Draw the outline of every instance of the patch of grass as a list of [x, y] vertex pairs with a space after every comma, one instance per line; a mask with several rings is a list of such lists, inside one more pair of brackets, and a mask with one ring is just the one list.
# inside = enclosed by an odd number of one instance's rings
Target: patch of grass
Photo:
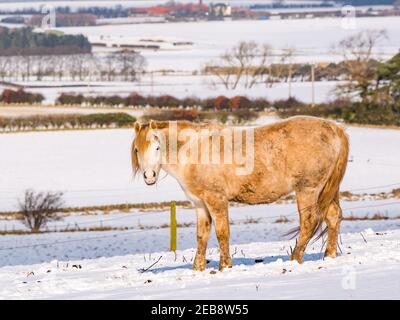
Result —
[[282, 216], [280, 217], [273, 222], [276, 223], [288, 223], [292, 221], [290, 220], [286, 217], [286, 216]]
[[[241, 223], [246, 224], [258, 224], [261, 220], [261, 218], [258, 218], [248, 217]], [[234, 220], [233, 223], [234, 224], [235, 224]]]
[[391, 218], [386, 215], [383, 215], [379, 213], [376, 213], [371, 216], [367, 214], [368, 215], [362, 216], [356, 216], [352, 215], [345, 217], [343, 217], [343, 220], [348, 221], [361, 221], [380, 220], [386, 220], [399, 219], [400, 217], [393, 217]]
[[396, 188], [398, 189], [394, 189], [393, 188], [392, 193], [396, 198], [400, 198], [400, 188]]

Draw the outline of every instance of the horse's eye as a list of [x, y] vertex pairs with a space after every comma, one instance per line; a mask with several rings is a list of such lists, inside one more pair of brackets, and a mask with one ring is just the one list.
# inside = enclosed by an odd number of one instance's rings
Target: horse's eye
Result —
[[160, 146], [159, 145], [156, 149], [157, 151], [160, 150]]
[[138, 149], [136, 147], [134, 150], [135, 153], [138, 153]]

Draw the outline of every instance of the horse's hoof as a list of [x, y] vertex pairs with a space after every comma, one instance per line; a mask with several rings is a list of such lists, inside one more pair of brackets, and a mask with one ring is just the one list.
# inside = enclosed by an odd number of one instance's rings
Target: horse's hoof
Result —
[[302, 264], [302, 256], [300, 256], [302, 255], [292, 254], [290, 258], [291, 261], [296, 261], [300, 264]]
[[199, 260], [195, 259], [193, 266], [193, 269], [197, 271], [204, 271], [206, 268], [206, 260], [204, 259]]
[[219, 271], [222, 271], [226, 268], [232, 268], [232, 262], [231, 258], [225, 258], [220, 260]]
[[326, 250], [324, 256], [326, 258], [336, 258], [337, 256], [337, 252], [331, 251]]

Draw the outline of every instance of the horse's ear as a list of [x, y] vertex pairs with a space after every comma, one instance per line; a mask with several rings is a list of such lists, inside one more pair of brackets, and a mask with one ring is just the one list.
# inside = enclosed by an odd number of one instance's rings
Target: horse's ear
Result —
[[141, 125], [139, 122], [135, 122], [134, 129], [135, 127], [135, 132], [138, 133], [140, 131]]
[[149, 125], [152, 130], [157, 129], [161, 130], [169, 127], [169, 122], [167, 121], [158, 121], [150, 120], [150, 121]]
[[149, 124], [151, 129], [157, 129], [157, 124], [154, 120], [150, 120], [150, 124]]

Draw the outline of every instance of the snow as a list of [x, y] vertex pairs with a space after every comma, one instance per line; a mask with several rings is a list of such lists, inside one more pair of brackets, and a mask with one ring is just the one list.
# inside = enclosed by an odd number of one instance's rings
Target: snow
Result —
[[[17, 82], [17, 84], [26, 85], [28, 91], [45, 94], [45, 104], [53, 104], [60, 93], [81, 93], [87, 95], [109, 95], [114, 94], [127, 95], [135, 91], [143, 95], [153, 95], [172, 94], [180, 98], [195, 96], [202, 98], [213, 97], [223, 94], [228, 96], [245, 95], [253, 98], [262, 97], [272, 100], [285, 99], [289, 96], [288, 83], [279, 83], [270, 88], [260, 84], [250, 89], [238, 88], [234, 90], [227, 90], [221, 85], [214, 87], [210, 76], [192, 75], [193, 71], [199, 72], [206, 64], [241, 41], [255, 41], [259, 43], [269, 43], [278, 55], [282, 50], [292, 47], [296, 49], [293, 61], [303, 63], [333, 62], [342, 60], [342, 55], [332, 46], [344, 38], [364, 30], [375, 29], [386, 29], [389, 37], [377, 43], [375, 53], [377, 58], [387, 59], [399, 51], [400, 45], [400, 25], [398, 17], [375, 17], [373, 18], [356, 18], [356, 29], [342, 29], [342, 18], [258, 21], [254, 20], [240, 21], [207, 21], [180, 23], [117, 25], [85, 27], [59, 28], [67, 34], [84, 34], [93, 42], [104, 42], [109, 45], [114, 44], [143, 44], [143, 40], [161, 40], [157, 44], [161, 46], [161, 50], [155, 51], [143, 50], [142, 54], [146, 57], [149, 71], [160, 71], [153, 75], [147, 74], [140, 83], [119, 82], [61, 81], [34, 81]], [[334, 98], [333, 91], [338, 82], [326, 82], [315, 82], [315, 102], [326, 102]], [[292, 96], [304, 102], [312, 102], [311, 82], [292, 82]], [[193, 46], [172, 46], [174, 41], [193, 42]], [[161, 75], [163, 70], [173, 70], [175, 75]], [[94, 48], [95, 52], [109, 51], [109, 48]]]
[[[398, 17], [383, 17], [363, 18], [356, 18], [356, 27], [352, 29], [342, 28], [342, 18], [331, 18], [280, 20], [207, 21], [179, 23], [97, 26], [91, 27], [59, 28], [63, 32], [71, 34], [84, 34], [93, 42], [102, 42], [120, 44], [136, 44], [142, 39], [150, 39], [165, 40], [160, 45], [166, 49], [155, 52], [145, 51], [141, 52], [148, 60], [148, 70], [163, 70], [167, 69], [180, 70], [198, 70], [207, 62], [216, 58], [221, 54], [241, 41], [255, 41], [259, 43], [268, 43], [275, 49], [279, 50], [292, 47], [297, 49], [295, 60], [300, 62], [337, 61], [342, 60], [340, 53], [335, 51], [333, 46], [343, 39], [364, 30], [377, 29], [386, 29], [388, 33], [388, 39], [384, 40], [377, 44], [375, 53], [383, 54], [384, 57], [389, 57], [397, 53], [400, 46], [400, 39], [397, 35], [400, 31], [400, 25]], [[194, 42], [193, 46], [184, 49], [180, 48], [170, 48], [170, 43], [174, 41]]]
[[[213, 238], [206, 255], [210, 262], [205, 272], [192, 271], [192, 262], [195, 252], [193, 248], [185, 249], [186, 245], [175, 253], [164, 250], [157, 251], [161, 247], [154, 240], [167, 246], [167, 230], [157, 231], [153, 236], [150, 252], [135, 254], [130, 253], [139, 241], [142, 248], [146, 248], [148, 239], [153, 231], [141, 231], [135, 234], [127, 233], [104, 238], [90, 241], [88, 236], [70, 234], [78, 241], [65, 243], [63, 248], [58, 250], [59, 245], [35, 248], [25, 254], [33, 260], [49, 251], [53, 255], [59, 252], [72, 253], [66, 260], [55, 260], [50, 256], [43, 262], [39, 264], [4, 266], [0, 268], [0, 298], [27, 299], [183, 299], [328, 299], [395, 299], [400, 297], [400, 270], [398, 266], [400, 259], [400, 231], [368, 232], [369, 226], [365, 232], [349, 233], [342, 233], [341, 255], [337, 258], [322, 260], [321, 248], [320, 244], [310, 245], [302, 265], [288, 260], [288, 250], [293, 241], [282, 240], [265, 242], [259, 231], [248, 232], [252, 240], [237, 245], [234, 237], [231, 246], [234, 267], [218, 273], [218, 253]], [[242, 229], [232, 228], [232, 234], [247, 233]], [[190, 232], [191, 246], [195, 238], [194, 228]], [[76, 259], [80, 250], [86, 259]], [[92, 257], [94, 250], [100, 257], [90, 259], [86, 257]], [[156, 264], [146, 272], [139, 271], [150, 266]], [[7, 250], [12, 257], [16, 257], [17, 253]], [[254, 259], [260, 259], [261, 263], [256, 263]], [[121, 250], [122, 246], [128, 250]], [[20, 251], [19, 256], [24, 254]]]

